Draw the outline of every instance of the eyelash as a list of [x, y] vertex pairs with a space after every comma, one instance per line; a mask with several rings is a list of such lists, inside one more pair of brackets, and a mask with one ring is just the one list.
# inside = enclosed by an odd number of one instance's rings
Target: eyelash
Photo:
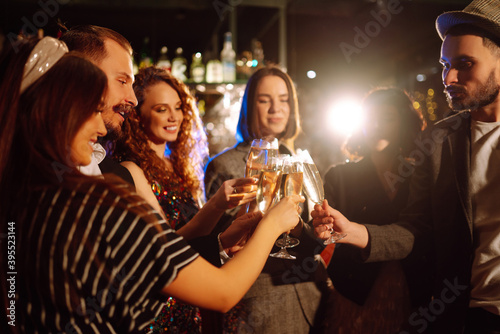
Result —
[[472, 63], [470, 62], [463, 62], [461, 63], [456, 66], [458, 70], [459, 69], [467, 69], [471, 67], [472, 67]]
[[[161, 108], [156, 110], [158, 112], [163, 112], [167, 111], [167, 108]], [[175, 110], [178, 111], [182, 111], [182, 107], [176, 107]]]
[[442, 64], [443, 69], [449, 70], [449, 69], [453, 67], [454, 68], [459, 70], [468, 69], [472, 67], [473, 65], [473, 63], [469, 61], [465, 62], [461, 62], [453, 66], [450, 66], [452, 65], [445, 63], [447, 64]]
[[[269, 103], [272, 101], [263, 100], [259, 100], [256, 102], [261, 103]], [[287, 99], [285, 100], [281, 100], [279, 101], [283, 103], [287, 103], [290, 101]]]

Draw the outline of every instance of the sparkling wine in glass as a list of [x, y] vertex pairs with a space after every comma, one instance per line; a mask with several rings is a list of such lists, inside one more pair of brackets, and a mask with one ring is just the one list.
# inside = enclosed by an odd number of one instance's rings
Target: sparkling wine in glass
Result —
[[[300, 195], [302, 188], [303, 178], [302, 163], [292, 157], [285, 158], [278, 186], [277, 198], [280, 200], [285, 197], [295, 195]], [[295, 238], [289, 237], [289, 233], [284, 233], [282, 238], [276, 241], [275, 245], [281, 248], [278, 252], [269, 255], [273, 257], [287, 259], [296, 259], [296, 257], [288, 253], [286, 249], [287, 248], [293, 247], [299, 244], [299, 240]]]
[[[304, 177], [303, 184], [303, 188], [306, 195], [311, 200], [316, 204], [322, 205], [324, 198], [324, 189], [321, 177], [308, 151], [306, 150], [298, 150], [298, 156], [302, 159], [303, 163]], [[344, 238], [347, 235], [344, 233], [339, 233], [332, 229], [330, 231], [331, 235], [329, 239], [325, 240], [324, 243], [326, 245], [333, 243]]]
[[[257, 139], [253, 140], [247, 158], [245, 172], [244, 176], [258, 178], [262, 170], [266, 169], [266, 167], [270, 162], [272, 157], [276, 157], [278, 154], [278, 141], [276, 138], [266, 137], [267, 138]], [[246, 212], [249, 212], [252, 203], [248, 203]]]
[[277, 165], [274, 165], [269, 168], [262, 170], [259, 176], [259, 178], [256, 196], [257, 206], [259, 210], [263, 213], [267, 212], [268, 209], [272, 207], [276, 199], [276, 195], [279, 188], [278, 184], [281, 173]]

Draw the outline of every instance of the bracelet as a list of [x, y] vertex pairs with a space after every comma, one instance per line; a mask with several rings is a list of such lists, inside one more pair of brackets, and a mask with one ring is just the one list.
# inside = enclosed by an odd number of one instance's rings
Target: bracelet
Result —
[[227, 262], [231, 259], [232, 259], [232, 256], [229, 256], [225, 251], [222, 245], [220, 239], [220, 235], [223, 233], [219, 233], [217, 236], [217, 238], [219, 249], [219, 254], [221, 262], [221, 264], [225, 264]]

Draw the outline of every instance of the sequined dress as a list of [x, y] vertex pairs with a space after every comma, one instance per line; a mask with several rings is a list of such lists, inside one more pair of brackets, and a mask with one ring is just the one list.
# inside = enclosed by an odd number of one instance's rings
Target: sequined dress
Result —
[[[181, 178], [170, 176], [168, 184], [162, 185], [156, 181], [152, 183], [151, 187], [158, 201], [173, 229], [177, 230], [184, 226], [199, 210], [197, 205], [191, 194], [183, 185], [183, 181], [177, 182]], [[164, 332], [171, 333], [201, 333], [201, 320], [199, 308], [182, 303], [171, 297], [170, 296], [159, 314], [148, 328], [147, 333], [160, 333]]]

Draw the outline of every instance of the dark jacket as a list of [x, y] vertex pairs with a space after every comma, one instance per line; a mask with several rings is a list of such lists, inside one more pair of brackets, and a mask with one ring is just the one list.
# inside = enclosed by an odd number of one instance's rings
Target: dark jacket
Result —
[[470, 161], [470, 113], [460, 113], [449, 117], [436, 124], [433, 128], [428, 129], [418, 142], [419, 150], [415, 151], [416, 167], [411, 183], [408, 206], [403, 212], [398, 223], [386, 226], [367, 226], [371, 243], [368, 261], [374, 261], [403, 258], [411, 252], [414, 245], [423, 245], [427, 247], [434, 247], [435, 272], [436, 276], [433, 285], [434, 298], [425, 309], [412, 315], [409, 323], [420, 331], [430, 328], [436, 333], [458, 333], [462, 331], [470, 297], [470, 283], [473, 254], [472, 222], [472, 208], [469, 187]]
[[[375, 167], [368, 157], [358, 162], [338, 165], [329, 169], [325, 176], [325, 197], [328, 201], [329, 205], [341, 212], [350, 220], [362, 224], [384, 225], [396, 222], [401, 211], [406, 206], [409, 190], [410, 174], [405, 177], [400, 177], [392, 172], [385, 175], [390, 181], [392, 186], [398, 186], [398, 192], [393, 200], [389, 199], [377, 174]], [[360, 259], [358, 249], [348, 244], [337, 244], [328, 271], [333, 284], [342, 295], [360, 305], [364, 304], [369, 294], [382, 266], [382, 262], [364, 263]], [[428, 267], [426, 253], [422, 252], [413, 254], [401, 263], [404, 270], [413, 306], [428, 302], [430, 296], [429, 282], [431, 273]]]

